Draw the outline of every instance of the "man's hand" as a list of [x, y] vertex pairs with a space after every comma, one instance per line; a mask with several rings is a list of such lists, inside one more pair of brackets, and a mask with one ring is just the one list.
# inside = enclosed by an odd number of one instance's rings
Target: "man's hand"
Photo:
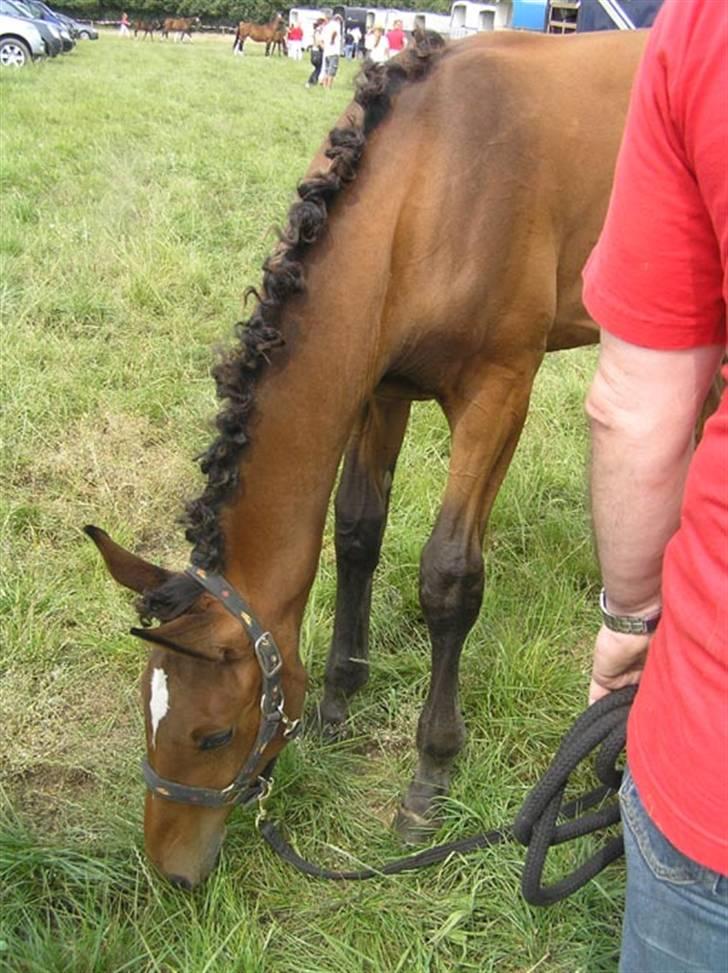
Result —
[[647, 635], [631, 635], [614, 632], [603, 625], [598, 634], [595, 645], [589, 696], [590, 705], [613, 690], [638, 683], [642, 673], [651, 636]]

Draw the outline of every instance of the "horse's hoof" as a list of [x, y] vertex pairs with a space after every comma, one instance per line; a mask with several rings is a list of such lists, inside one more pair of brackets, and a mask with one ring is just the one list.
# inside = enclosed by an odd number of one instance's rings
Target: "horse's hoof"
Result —
[[335, 743], [346, 739], [350, 734], [346, 719], [339, 719], [326, 715], [323, 711], [321, 705], [317, 705], [314, 711], [306, 722], [305, 727], [307, 734], [319, 738], [325, 743]]
[[428, 842], [439, 828], [439, 823], [436, 819], [422, 816], [400, 804], [393, 823], [393, 829], [403, 843], [411, 845], [418, 845]]
[[320, 735], [324, 743], [337, 743], [347, 739], [350, 735], [350, 731], [348, 725], [345, 721], [321, 721], [320, 728]]

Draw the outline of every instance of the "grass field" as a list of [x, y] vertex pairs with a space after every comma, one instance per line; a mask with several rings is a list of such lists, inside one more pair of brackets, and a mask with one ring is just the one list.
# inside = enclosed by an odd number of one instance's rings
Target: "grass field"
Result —
[[[444, 973], [448, 971], [606, 971], [616, 968], [623, 876], [617, 865], [569, 901], [544, 912], [527, 907], [518, 892], [521, 849], [505, 846], [422, 873], [356, 885], [313, 884], [273, 858], [255, 832], [251, 814], [233, 815], [219, 869], [194, 895], [177, 891], [150, 872], [141, 850], [143, 720], [136, 697], [144, 650], [125, 633], [134, 619], [130, 601], [111, 583], [79, 527], [93, 521], [153, 560], [181, 568], [188, 552], [175, 521], [184, 498], [200, 487], [192, 457], [207, 443], [215, 396], [208, 372], [213, 345], [228, 338], [246, 285], [255, 283], [297, 179], [351, 92], [352, 69], [346, 64], [333, 92], [304, 90], [307, 65], [263, 58], [259, 49], [233, 60], [227, 38], [196, 38], [192, 45], [131, 42], [107, 35], [54, 62], [0, 76], [2, 99], [2, 531], [0, 724], [3, 730], [0, 866], [0, 969], [29, 973], [289, 973]], [[585, 512], [583, 396], [594, 361], [593, 351], [552, 357], [541, 371], [527, 429], [491, 521], [485, 606], [464, 651], [461, 698], [469, 732], [439, 838], [454, 838], [510, 819], [584, 702], [598, 582]], [[418, 407], [400, 466], [374, 600], [372, 678], [353, 708], [351, 740], [329, 748], [309, 735], [283, 755], [271, 808], [305, 854], [330, 862], [383, 861], [401, 851], [388, 826], [414, 763], [414, 731], [428, 673], [427, 639], [417, 600], [417, 559], [437, 509], [448, 457], [446, 426], [433, 406]], [[330, 527], [302, 636], [314, 700], [320, 689], [334, 603], [334, 558]], [[573, 863], [579, 852], [561, 849], [556, 865]]]

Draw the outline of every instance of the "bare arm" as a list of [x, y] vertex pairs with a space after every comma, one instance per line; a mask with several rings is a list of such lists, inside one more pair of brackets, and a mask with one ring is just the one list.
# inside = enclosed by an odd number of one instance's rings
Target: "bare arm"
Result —
[[[692, 454], [695, 423], [723, 352], [719, 345], [676, 351], [648, 349], [632, 345], [602, 330], [599, 364], [587, 401], [592, 439], [591, 485], [594, 532], [609, 610], [620, 615], [648, 615], [659, 609], [662, 562], [665, 546], [679, 525], [680, 509], [685, 478]], [[621, 635], [602, 628], [597, 638], [590, 696], [592, 701], [612, 690], [639, 680], [649, 637]]]

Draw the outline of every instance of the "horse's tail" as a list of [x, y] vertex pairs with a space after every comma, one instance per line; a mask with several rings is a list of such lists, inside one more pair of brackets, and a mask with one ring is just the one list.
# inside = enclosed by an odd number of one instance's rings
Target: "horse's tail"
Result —
[[279, 243], [263, 264], [263, 284], [260, 292], [251, 287], [245, 292], [257, 298], [257, 304], [249, 320], [237, 326], [239, 342], [213, 369], [219, 397], [224, 402], [216, 420], [218, 436], [200, 458], [200, 466], [208, 481], [202, 495], [188, 503], [186, 510], [186, 535], [193, 547], [193, 562], [209, 569], [219, 569], [224, 562], [224, 540], [217, 513], [239, 486], [239, 465], [249, 440], [249, 428], [254, 410], [254, 389], [276, 348], [286, 343], [281, 330], [281, 311], [287, 300], [305, 291], [305, 260], [307, 254], [326, 229], [329, 211], [341, 190], [356, 177], [368, 135], [388, 113], [394, 96], [405, 84], [425, 79], [443, 52], [445, 44], [440, 35], [428, 31], [417, 43], [386, 64], [366, 63], [358, 76], [355, 100], [364, 113], [360, 124], [350, 118], [349, 125], [332, 129], [324, 155], [332, 162], [327, 171], [316, 172], [297, 186], [298, 199], [290, 208], [286, 226], [279, 232]]

